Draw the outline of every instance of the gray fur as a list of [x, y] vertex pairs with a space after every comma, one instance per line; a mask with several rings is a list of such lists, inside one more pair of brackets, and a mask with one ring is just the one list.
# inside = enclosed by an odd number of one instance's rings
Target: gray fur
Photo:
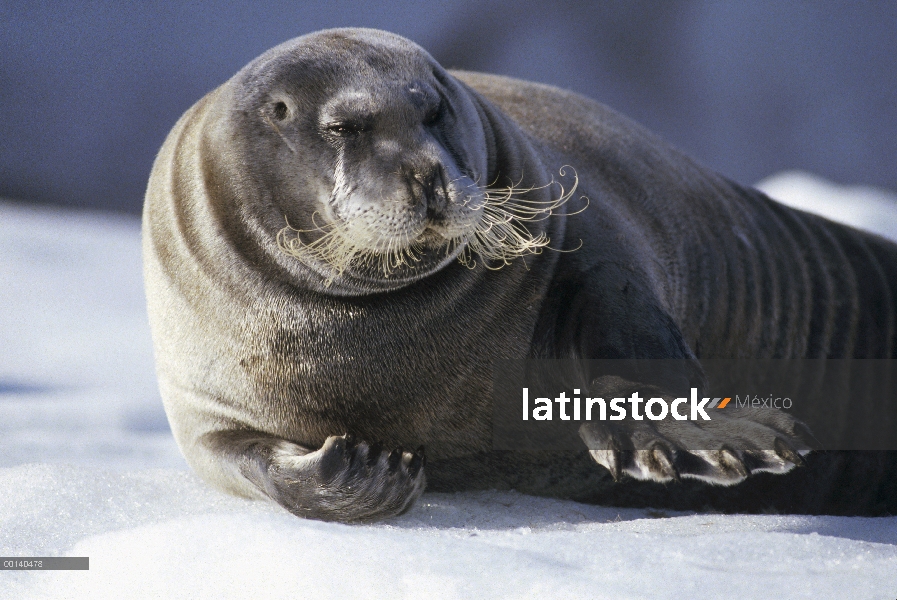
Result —
[[[480, 74], [446, 72], [421, 49], [398, 36], [370, 30], [332, 30], [295, 39], [265, 53], [191, 108], [174, 127], [154, 163], [144, 214], [145, 275], [160, 387], [175, 437], [191, 466], [210, 483], [238, 495], [272, 498], [299, 516], [344, 520], [380, 518], [406, 510], [424, 488], [423, 453], [400, 449], [427, 446], [427, 478], [441, 489], [500, 484], [485, 470], [458, 468], [471, 458], [490, 456], [491, 365], [497, 358], [678, 358], [694, 364], [685, 377], [700, 377], [697, 357], [893, 357], [896, 248], [887, 242], [784, 207], [702, 168], [632, 122], [587, 99], [549, 87]], [[595, 459], [614, 474], [659, 481], [689, 477], [730, 485], [757, 471], [786, 472], [809, 451], [797, 423], [781, 413], [763, 419], [735, 413], [706, 426], [678, 422], [649, 427], [632, 423], [586, 426], [581, 433]], [[557, 250], [514, 260], [497, 270], [460, 265], [462, 246], [446, 251], [439, 241], [474, 225], [491, 187], [514, 185], [530, 201], [550, 202], [555, 188], [545, 187], [564, 165], [573, 165], [590, 207], [577, 217], [557, 216], [525, 224], [531, 235], [545, 234]], [[287, 223], [309, 242], [326, 220], [358, 224], [351, 235], [362, 245], [401, 241], [417, 235], [421, 251], [400, 265], [350, 260], [340, 271], [313, 253], [289, 255], [277, 241]], [[539, 472], [536, 463], [512, 455], [499, 459], [510, 470]], [[706, 440], [706, 453], [684, 451], [695, 439]], [[605, 382], [618, 391], [632, 384]], [[548, 484], [541, 492], [562, 493]]]

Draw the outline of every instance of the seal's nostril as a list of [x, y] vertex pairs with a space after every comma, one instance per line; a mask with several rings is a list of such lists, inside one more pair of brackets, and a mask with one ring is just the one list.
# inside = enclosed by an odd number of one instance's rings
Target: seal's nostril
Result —
[[432, 218], [437, 217], [441, 217], [445, 209], [448, 196], [442, 173], [442, 169], [438, 166], [434, 166], [423, 176], [419, 180], [426, 205], [428, 217]]

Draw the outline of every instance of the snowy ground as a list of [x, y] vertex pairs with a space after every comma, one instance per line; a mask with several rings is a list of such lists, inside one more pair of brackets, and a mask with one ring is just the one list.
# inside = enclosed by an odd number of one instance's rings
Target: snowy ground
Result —
[[[170, 435], [155, 384], [142, 289], [138, 223], [136, 219], [0, 204], [0, 470], [0, 556], [90, 556], [90, 571], [54, 572], [0, 571], [0, 598], [284, 598], [288, 597], [443, 598], [769, 598], [897, 598], [897, 518], [871, 519], [830, 517], [683, 515], [590, 506], [507, 493], [427, 494], [408, 515], [381, 524], [352, 526], [303, 521], [271, 505], [228, 497], [204, 486], [186, 467]], [[897, 238], [897, 196], [878, 190], [838, 187], [792, 172], [762, 181], [762, 188], [775, 197]]]

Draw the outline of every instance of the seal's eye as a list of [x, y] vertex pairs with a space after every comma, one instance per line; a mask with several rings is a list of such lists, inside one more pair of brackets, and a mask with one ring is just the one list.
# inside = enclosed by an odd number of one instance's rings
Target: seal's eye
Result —
[[353, 122], [335, 122], [327, 125], [326, 129], [329, 134], [342, 137], [346, 137], [353, 136], [368, 130], [368, 128], [362, 124]]
[[426, 113], [423, 120], [423, 124], [428, 127], [436, 124], [440, 119], [442, 115], [442, 104], [440, 103], [432, 109]]
[[288, 107], [283, 101], [273, 104], [273, 114], [276, 119], [280, 121], [286, 119], [289, 113]]

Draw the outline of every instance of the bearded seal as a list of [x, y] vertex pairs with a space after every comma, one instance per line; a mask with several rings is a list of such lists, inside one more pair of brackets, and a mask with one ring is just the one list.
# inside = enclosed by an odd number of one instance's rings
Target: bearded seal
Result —
[[[187, 111], [168, 136], [151, 171], [144, 212], [145, 279], [160, 389], [175, 438], [191, 467], [210, 483], [236, 495], [272, 499], [299, 516], [348, 521], [389, 517], [408, 509], [429, 481], [438, 489], [507, 485], [561, 496], [571, 479], [590, 487], [608, 479], [598, 465], [573, 457], [539, 485], [527, 487], [522, 474], [543, 468], [518, 455], [490, 455], [491, 363], [500, 358], [671, 358], [695, 367], [688, 377], [700, 376], [699, 357], [894, 357], [897, 250], [886, 241], [791, 210], [703, 168], [644, 129], [596, 102], [551, 87], [487, 75], [446, 71], [419, 46], [394, 34], [364, 29], [336, 29], [298, 37], [261, 55]], [[759, 472], [783, 473], [802, 463], [810, 449], [798, 422], [780, 412], [753, 419], [714, 419], [712, 428], [676, 421], [658, 428], [636, 421], [582, 429], [591, 457], [614, 475], [661, 482], [685, 477], [727, 485]], [[589, 205], [560, 209], [573, 188]], [[702, 440], [707, 452], [686, 451], [688, 438]]]

